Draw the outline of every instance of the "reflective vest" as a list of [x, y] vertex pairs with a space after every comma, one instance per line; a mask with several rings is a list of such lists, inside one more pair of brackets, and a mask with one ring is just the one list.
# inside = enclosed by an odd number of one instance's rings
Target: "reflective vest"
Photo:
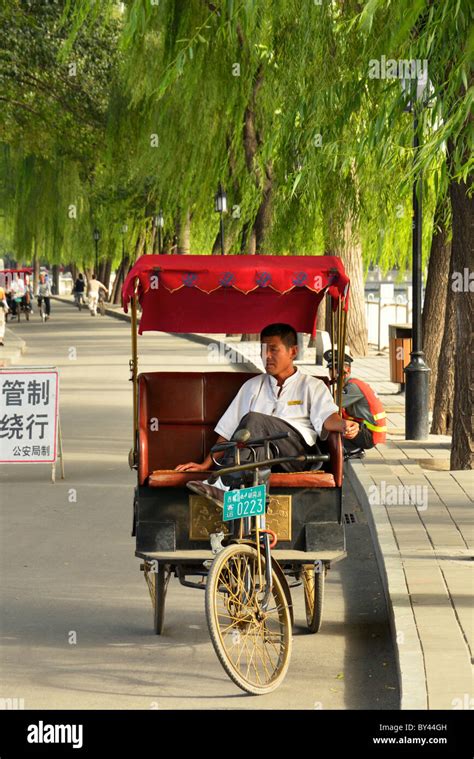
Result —
[[345, 419], [353, 420], [368, 428], [372, 433], [374, 444], [380, 443], [384, 443], [386, 439], [386, 417], [383, 405], [369, 385], [361, 380], [351, 378], [347, 381], [356, 385], [361, 391], [366, 399], [370, 414], [370, 418], [366, 419], [350, 416], [345, 409], [342, 409], [342, 417]]

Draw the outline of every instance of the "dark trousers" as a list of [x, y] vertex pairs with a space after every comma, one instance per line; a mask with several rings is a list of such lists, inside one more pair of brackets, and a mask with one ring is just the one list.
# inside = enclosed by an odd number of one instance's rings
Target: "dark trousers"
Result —
[[50, 297], [42, 296], [38, 296], [38, 306], [40, 309], [42, 300], [44, 300], [45, 304], [45, 311], [46, 315], [50, 316]]
[[[288, 423], [279, 418], [257, 412], [248, 412], [240, 421], [238, 426], [234, 432], [241, 429], [248, 429], [252, 439], [260, 438], [265, 436], [284, 432], [288, 432], [289, 436], [275, 442], [278, 447], [281, 456], [294, 456], [306, 453], [319, 454], [320, 452], [317, 446], [309, 446], [300, 433]], [[285, 472], [302, 471], [320, 467], [320, 464], [309, 464], [305, 462], [286, 462], [271, 468], [273, 472]], [[219, 465], [230, 466], [235, 464], [233, 453], [225, 453], [219, 461]], [[244, 463], [253, 459], [250, 451], [243, 447], [240, 451], [240, 462]], [[255, 449], [256, 459], [260, 461], [265, 459], [263, 446]], [[226, 475], [221, 479], [226, 484]]]

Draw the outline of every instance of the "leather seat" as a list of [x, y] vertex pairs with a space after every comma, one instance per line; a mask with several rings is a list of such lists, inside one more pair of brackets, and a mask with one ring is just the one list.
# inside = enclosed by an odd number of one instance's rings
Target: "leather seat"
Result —
[[[303, 488], [314, 487], [335, 487], [335, 482], [333, 474], [320, 471], [301, 471], [303, 472], [285, 473], [271, 473], [269, 483], [271, 487], [299, 487]], [[205, 480], [210, 475], [216, 473], [211, 471], [205, 472], [177, 472], [173, 470], [157, 470], [150, 474], [148, 480], [148, 484], [153, 487], [184, 487], [188, 481], [195, 480]]]
[[[245, 381], [258, 373], [228, 372], [149, 372], [138, 375], [139, 424], [138, 449], [139, 453], [138, 472], [139, 483], [155, 487], [184, 487], [186, 482], [193, 479], [206, 479], [211, 472], [174, 472], [174, 466], [187, 461], [202, 461], [217, 438], [214, 427]], [[341, 440], [339, 433], [330, 433], [327, 443], [331, 457], [330, 472], [317, 471], [288, 473], [272, 473], [270, 480], [270, 487], [333, 487], [342, 485], [343, 458]], [[327, 384], [327, 377], [318, 377]]]

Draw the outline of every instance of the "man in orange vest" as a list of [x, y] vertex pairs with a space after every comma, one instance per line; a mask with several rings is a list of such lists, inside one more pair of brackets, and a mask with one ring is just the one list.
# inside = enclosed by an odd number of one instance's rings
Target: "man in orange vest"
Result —
[[[359, 426], [359, 431], [353, 439], [343, 439], [345, 454], [353, 456], [359, 453], [362, 457], [364, 449], [369, 449], [386, 440], [386, 418], [383, 405], [379, 398], [368, 384], [351, 376], [351, 364], [353, 359], [347, 348], [344, 354], [343, 377], [342, 406], [342, 418], [357, 422]], [[334, 357], [334, 373], [332, 369], [333, 358], [331, 350], [325, 352], [323, 357], [327, 361], [332, 383], [336, 382], [337, 374], [337, 348]]]

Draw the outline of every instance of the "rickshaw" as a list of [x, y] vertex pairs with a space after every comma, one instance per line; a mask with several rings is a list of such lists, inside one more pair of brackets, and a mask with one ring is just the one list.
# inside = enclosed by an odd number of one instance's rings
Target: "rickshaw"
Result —
[[[152, 601], [155, 634], [163, 633], [167, 587], [172, 574], [184, 586], [204, 590], [207, 622], [217, 656], [229, 676], [245, 693], [266, 694], [281, 684], [288, 668], [292, 643], [293, 609], [291, 590], [303, 587], [308, 632], [317, 633], [321, 627], [325, 576], [331, 565], [347, 556], [342, 509], [343, 451], [340, 433], [329, 433], [326, 453], [298, 458], [308, 463], [304, 471], [272, 472], [272, 467], [285, 460], [279, 457], [277, 436], [251, 441], [242, 429], [229, 442], [216, 446], [215, 426], [244, 382], [257, 373], [211, 370], [203, 372], [138, 371], [138, 336], [150, 330], [174, 333], [255, 333], [271, 322], [290, 322], [298, 332], [315, 333], [318, 307], [325, 297], [330, 301], [331, 345], [344, 345], [350, 284], [340, 259], [332, 256], [246, 256], [142, 255], [129, 272], [122, 289], [123, 311], [130, 309], [132, 354], [130, 361], [133, 401], [133, 440], [128, 465], [138, 473], [134, 494], [132, 532]], [[236, 484], [225, 495], [226, 506], [191, 491], [186, 484], [193, 479], [213, 481], [224, 473], [234, 476]], [[233, 465], [220, 470], [214, 457], [215, 468], [207, 472], [174, 470], [183, 461], [203, 461], [209, 450], [214, 451], [232, 449]], [[331, 387], [337, 405], [342, 409], [342, 367], [334, 367], [340, 379]], [[246, 447], [251, 453], [252, 461], [239, 464], [241, 449]], [[257, 461], [256, 448], [264, 446], [263, 460]], [[311, 462], [322, 462], [322, 468], [311, 469]]]
[[28, 288], [25, 288], [25, 293], [21, 296], [12, 297], [10, 290], [11, 283], [15, 275], [21, 278], [25, 279], [25, 275], [31, 276], [33, 270], [31, 267], [15, 268], [11, 268], [0, 270], [0, 286], [4, 288], [7, 294], [7, 302], [10, 310], [9, 314], [13, 320], [15, 316], [19, 322], [23, 312], [28, 322], [31, 310], [31, 294]]

